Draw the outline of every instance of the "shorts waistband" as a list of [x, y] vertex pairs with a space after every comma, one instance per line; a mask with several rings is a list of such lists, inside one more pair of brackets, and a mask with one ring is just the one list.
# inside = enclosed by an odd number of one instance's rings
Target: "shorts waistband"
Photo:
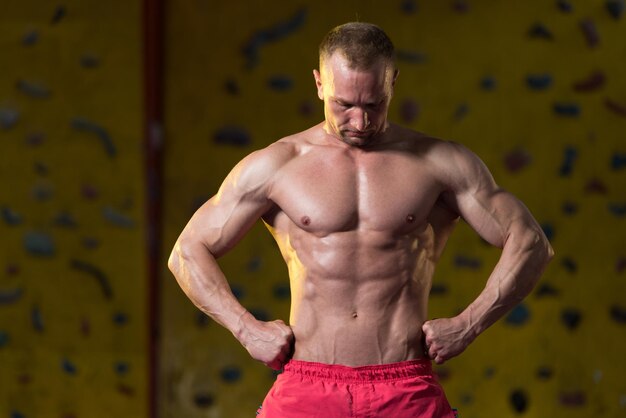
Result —
[[346, 383], [352, 382], [356, 383], [397, 380], [419, 376], [432, 375], [432, 365], [430, 359], [418, 359], [403, 362], [353, 367], [296, 360], [291, 360], [284, 365], [284, 373], [293, 374], [314, 378], [320, 380], [327, 380]]

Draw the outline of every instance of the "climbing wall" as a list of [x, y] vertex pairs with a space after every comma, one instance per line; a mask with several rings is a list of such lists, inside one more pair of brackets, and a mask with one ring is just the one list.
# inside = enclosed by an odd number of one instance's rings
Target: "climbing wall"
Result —
[[2, 2], [0, 19], [0, 272], [0, 416], [14, 418], [142, 417], [147, 415], [147, 283], [145, 269], [141, 86], [141, 2], [102, 2], [91, 0], [69, 0], [62, 2], [26, 0]]
[[[166, 255], [194, 210], [215, 192], [232, 166], [247, 154], [293, 132], [308, 128], [322, 119], [322, 106], [316, 97], [311, 70], [317, 67], [317, 44], [332, 26], [356, 19], [382, 25], [397, 45], [400, 73], [389, 119], [421, 131], [467, 145], [486, 162], [500, 184], [521, 198], [536, 216], [555, 247], [557, 256], [533, 294], [478, 339], [463, 355], [436, 369], [452, 403], [464, 418], [495, 417], [614, 417], [626, 415], [626, 368], [622, 359], [626, 344], [626, 145], [624, 134], [626, 130], [626, 19], [623, 1], [410, 1], [300, 1], [200, 2], [185, 0], [170, 3], [167, 12], [165, 215], [163, 249]], [[230, 334], [206, 318], [185, 298], [169, 272], [163, 266], [161, 369], [159, 408], [163, 417], [252, 417], [274, 378], [272, 371], [251, 360]], [[289, 293], [286, 269], [268, 232], [258, 224], [238, 247], [220, 261], [238, 299], [260, 319], [288, 318]], [[430, 305], [431, 317], [456, 315], [480, 292], [500, 252], [485, 245], [466, 225], [461, 224], [450, 242], [436, 274]]]

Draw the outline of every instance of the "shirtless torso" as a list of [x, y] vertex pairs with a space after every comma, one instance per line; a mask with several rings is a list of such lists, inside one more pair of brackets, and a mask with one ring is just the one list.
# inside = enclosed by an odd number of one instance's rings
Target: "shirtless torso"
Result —
[[443, 178], [438, 180], [434, 161], [429, 160], [429, 149], [435, 144], [434, 140], [395, 126], [386, 131], [391, 140], [366, 151], [329, 139], [321, 125], [275, 144], [293, 156], [275, 173], [269, 197], [275, 205], [262, 217], [278, 243], [289, 270], [292, 293], [290, 323], [295, 336], [295, 359], [332, 364], [357, 365], [390, 363], [419, 358], [425, 355], [421, 340], [421, 326], [426, 319], [428, 298], [435, 264], [458, 215], [447, 208], [441, 197], [444, 190]]
[[[289, 359], [350, 366], [393, 363], [427, 356], [439, 363], [459, 354], [481, 333], [529, 293], [552, 255], [551, 247], [536, 221], [520, 201], [497, 186], [484, 164], [466, 148], [387, 123], [387, 112], [398, 73], [387, 59], [375, 60], [365, 69], [354, 68], [342, 53], [336, 52], [324, 59], [320, 71], [313, 71], [320, 99], [324, 101], [325, 121], [299, 134], [289, 136], [245, 157], [229, 174], [218, 192], [195, 213], [179, 237], [168, 264], [185, 293], [197, 307], [232, 332], [254, 358], [278, 370]], [[264, 221], [276, 239], [288, 267], [293, 297], [289, 325], [280, 320], [265, 322], [256, 320], [234, 297], [216, 259], [230, 250], [260, 218]], [[427, 320], [428, 298], [435, 266], [458, 217], [462, 217], [485, 241], [503, 249], [500, 259], [477, 298], [457, 317]]]

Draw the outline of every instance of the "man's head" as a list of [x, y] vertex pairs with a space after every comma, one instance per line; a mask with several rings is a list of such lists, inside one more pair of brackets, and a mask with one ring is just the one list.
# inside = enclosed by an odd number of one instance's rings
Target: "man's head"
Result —
[[395, 67], [395, 57], [393, 44], [385, 33], [377, 26], [366, 23], [355, 22], [342, 25], [331, 30], [324, 38], [320, 46], [320, 71], [314, 70], [314, 75], [320, 99], [324, 101], [325, 117], [326, 121], [325, 128], [329, 134], [337, 136], [349, 145], [364, 146], [369, 144], [386, 129], [388, 108], [393, 92], [393, 87], [398, 73]]
[[395, 52], [393, 44], [390, 39], [382, 29], [374, 24], [359, 22], [351, 22], [336, 27], [327, 33], [320, 44], [319, 49], [320, 67], [322, 67], [324, 61], [338, 51], [347, 59], [351, 68], [361, 70], [367, 70], [377, 61], [381, 59], [385, 60], [395, 67]]

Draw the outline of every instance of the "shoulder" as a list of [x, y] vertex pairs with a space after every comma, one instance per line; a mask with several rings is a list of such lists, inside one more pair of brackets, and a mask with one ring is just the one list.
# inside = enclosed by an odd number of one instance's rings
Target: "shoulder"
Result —
[[247, 191], [259, 189], [263, 189], [267, 186], [270, 186], [274, 179], [281, 173], [282, 169], [308, 150], [312, 145], [310, 140], [316, 133], [315, 127], [306, 131], [297, 133], [280, 139], [263, 148], [253, 151], [242, 159], [231, 171], [226, 182], [242, 191]]
[[271, 181], [276, 172], [277, 172], [297, 155], [297, 148], [288, 142], [277, 141], [264, 148], [254, 151], [243, 158], [230, 172], [227, 182], [240, 189], [247, 190], [256, 189], [265, 185]]
[[467, 147], [456, 142], [432, 138], [427, 153], [427, 158], [438, 178], [451, 189], [462, 190], [474, 190], [484, 187], [494, 187], [495, 183], [487, 167], [481, 159], [472, 151]]

